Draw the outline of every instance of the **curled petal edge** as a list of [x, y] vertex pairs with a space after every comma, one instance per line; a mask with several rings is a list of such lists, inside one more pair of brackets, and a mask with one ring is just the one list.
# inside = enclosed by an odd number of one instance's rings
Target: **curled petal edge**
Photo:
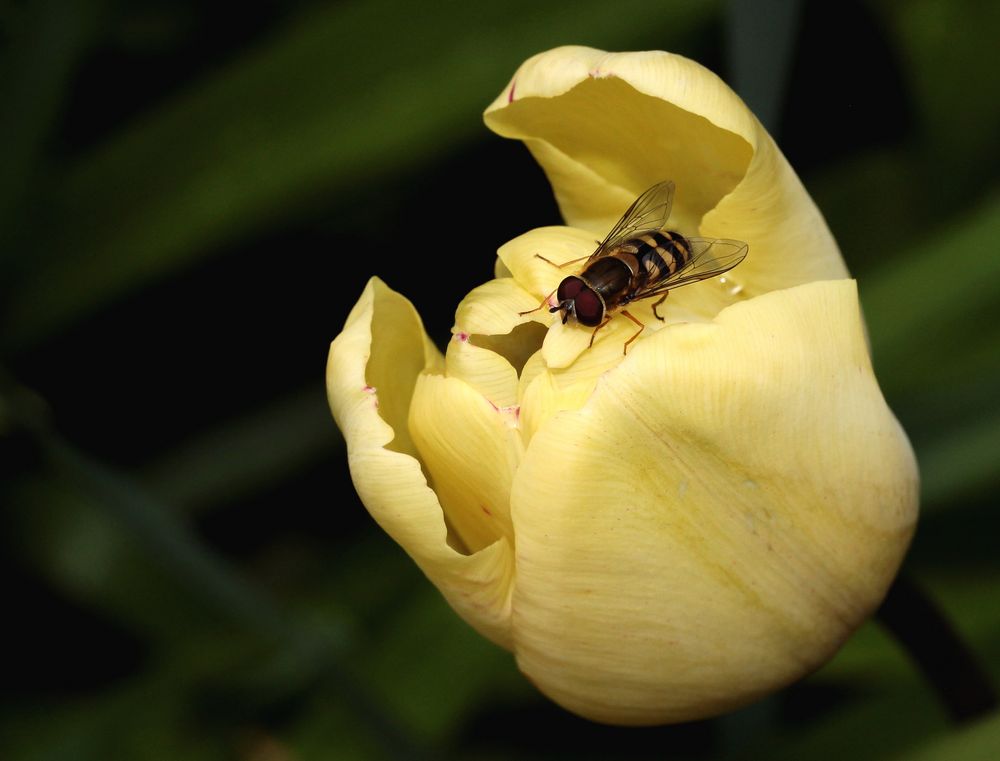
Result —
[[848, 275], [838, 247], [817, 208], [771, 137], [733, 91], [713, 73], [690, 59], [664, 52], [611, 53], [575, 45], [553, 49], [528, 59], [484, 114], [487, 126], [502, 136], [523, 140], [546, 172], [568, 225], [606, 232], [633, 198], [656, 182], [673, 178], [678, 186], [672, 218], [683, 233], [745, 241], [750, 247], [750, 255], [735, 277], [751, 296], [816, 280], [839, 279]]
[[514, 572], [512, 546], [503, 538], [473, 554], [465, 554], [451, 546], [442, 508], [434, 491], [428, 485], [406, 427], [410, 395], [420, 372], [441, 368], [443, 359], [425, 334], [420, 319], [410, 302], [376, 278], [371, 279], [349, 316], [341, 334], [332, 342], [327, 367], [327, 389], [331, 410], [345, 438], [351, 475], [360, 498], [377, 523], [405, 550], [440, 591], [457, 613], [481, 634], [504, 648], [511, 649], [511, 595]]

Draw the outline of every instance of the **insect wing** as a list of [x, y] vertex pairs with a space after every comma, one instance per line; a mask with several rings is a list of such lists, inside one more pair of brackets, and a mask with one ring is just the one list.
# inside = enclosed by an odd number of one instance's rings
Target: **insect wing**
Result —
[[739, 241], [722, 239], [687, 238], [691, 248], [691, 256], [687, 263], [667, 278], [654, 284], [651, 288], [645, 289], [632, 298], [633, 300], [644, 299], [681, 286], [719, 276], [737, 266], [748, 254], [748, 244]]
[[664, 181], [653, 186], [640, 195], [590, 257], [588, 262], [606, 255], [620, 243], [644, 232], [660, 230], [665, 226], [671, 210], [675, 187], [673, 181]]

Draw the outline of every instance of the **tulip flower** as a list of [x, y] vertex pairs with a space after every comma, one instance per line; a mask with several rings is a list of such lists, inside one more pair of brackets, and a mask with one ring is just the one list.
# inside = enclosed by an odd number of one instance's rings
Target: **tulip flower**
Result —
[[[571, 711], [601, 722], [638, 725], [683, 721], [719, 714], [787, 685], [822, 665], [878, 605], [901, 563], [916, 521], [918, 479], [911, 447], [880, 393], [871, 365], [856, 290], [823, 218], [774, 142], [737, 96], [717, 77], [693, 61], [662, 52], [613, 54], [567, 46], [528, 59], [485, 113], [486, 124], [501, 135], [524, 141], [549, 177], [567, 226], [532, 230], [500, 248], [495, 279], [472, 290], [457, 308], [452, 337], [442, 357], [409, 301], [373, 277], [331, 347], [327, 379], [331, 409], [344, 435], [354, 484], [372, 516], [408, 553], [461, 617], [488, 639], [513, 652], [519, 667], [541, 691]], [[619, 314], [597, 333], [538, 306], [573, 269], [553, 265], [587, 257], [639, 193], [664, 179], [676, 182], [671, 228], [689, 236], [735, 239], [749, 245], [747, 259], [725, 276], [675, 289], [653, 317], [649, 300], [628, 305], [646, 329], [622, 352], [636, 326]]]

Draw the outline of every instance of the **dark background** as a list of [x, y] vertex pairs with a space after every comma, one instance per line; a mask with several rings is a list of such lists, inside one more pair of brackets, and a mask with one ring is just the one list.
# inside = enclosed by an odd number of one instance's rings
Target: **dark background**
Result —
[[558, 44], [676, 50], [720, 72], [757, 109], [824, 212], [859, 282], [880, 382], [918, 451], [923, 481], [923, 518], [906, 569], [941, 605], [995, 679], [1000, 677], [1000, 617], [997, 488], [1000, 478], [1000, 256], [998, 7], [988, 2], [748, 3], [536, 3], [256, 2], [232, 9], [198, 2], [44, 0], [7, 4], [0, 15], [0, 291], [2, 523], [0, 567], [6, 611], [0, 757], [21, 759], [275, 759], [424, 757], [473, 758], [882, 758], [966, 758], [1000, 743], [1000, 720], [959, 733], [905, 656], [875, 624], [867, 624], [830, 665], [795, 687], [731, 716], [684, 726], [631, 730], [597, 726], [551, 706], [518, 674], [510, 656], [474, 635], [367, 515], [350, 485], [342, 442], [326, 408], [323, 379], [327, 348], [370, 275], [377, 274], [414, 301], [432, 338], [444, 345], [460, 297], [491, 275], [496, 247], [530, 228], [560, 222], [548, 184], [523, 147], [486, 131], [480, 114], [525, 57]]

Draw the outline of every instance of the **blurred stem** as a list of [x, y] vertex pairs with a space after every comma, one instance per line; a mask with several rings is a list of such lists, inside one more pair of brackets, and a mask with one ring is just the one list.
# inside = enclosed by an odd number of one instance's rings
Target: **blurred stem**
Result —
[[942, 612], [911, 578], [901, 575], [896, 579], [875, 616], [906, 650], [956, 722], [965, 723], [984, 716], [997, 708], [998, 700], [996, 689], [970, 649], [955, 630]]

